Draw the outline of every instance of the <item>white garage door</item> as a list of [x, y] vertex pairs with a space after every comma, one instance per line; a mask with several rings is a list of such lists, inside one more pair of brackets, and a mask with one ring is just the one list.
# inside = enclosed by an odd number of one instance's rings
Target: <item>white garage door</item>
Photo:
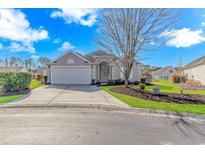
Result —
[[89, 66], [70, 67], [56, 67], [54, 65], [51, 69], [51, 84], [90, 84], [91, 82], [91, 67]]

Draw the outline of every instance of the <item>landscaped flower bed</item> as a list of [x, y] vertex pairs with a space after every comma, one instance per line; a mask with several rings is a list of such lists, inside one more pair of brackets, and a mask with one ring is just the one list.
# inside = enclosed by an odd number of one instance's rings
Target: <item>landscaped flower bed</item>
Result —
[[180, 104], [205, 104], [205, 96], [203, 95], [198, 95], [184, 94], [168, 93], [161, 93], [157, 95], [156, 95], [151, 92], [147, 91], [143, 91], [136, 89], [127, 88], [123, 87], [117, 87], [110, 89], [113, 92], [124, 94], [135, 97], [140, 98], [147, 100], [151, 100], [159, 102], [177, 103]]

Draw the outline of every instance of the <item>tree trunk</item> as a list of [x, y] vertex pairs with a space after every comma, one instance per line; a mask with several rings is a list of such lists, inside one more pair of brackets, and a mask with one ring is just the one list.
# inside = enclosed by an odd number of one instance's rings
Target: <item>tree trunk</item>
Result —
[[125, 84], [123, 85], [127, 88], [129, 85], [129, 81], [127, 77], [125, 77], [124, 81], [125, 79]]

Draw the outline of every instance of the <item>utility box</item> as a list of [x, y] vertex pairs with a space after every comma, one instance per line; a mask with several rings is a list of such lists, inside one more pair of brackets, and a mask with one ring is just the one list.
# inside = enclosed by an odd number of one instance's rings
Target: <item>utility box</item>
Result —
[[156, 95], [158, 95], [160, 93], [160, 89], [158, 87], [154, 87], [152, 90], [152, 93]]

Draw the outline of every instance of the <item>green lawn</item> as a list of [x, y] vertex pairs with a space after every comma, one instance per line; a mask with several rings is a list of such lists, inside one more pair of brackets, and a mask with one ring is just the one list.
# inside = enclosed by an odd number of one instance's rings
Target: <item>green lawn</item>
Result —
[[[115, 97], [119, 99], [125, 103], [132, 107], [143, 108], [153, 109], [160, 110], [165, 110], [181, 112], [188, 112], [201, 114], [205, 114], [205, 105], [201, 105], [183, 104], [177, 104], [173, 103], [159, 102], [147, 100], [142, 99], [126, 95], [112, 92], [108, 89], [115, 87], [116, 86], [101, 86], [100, 88], [104, 90]], [[174, 88], [169, 88], [165, 86], [164, 90], [167, 92], [169, 91], [175, 92], [174, 89]], [[203, 95], [204, 93], [204, 91], [202, 91]], [[177, 88], [175, 86], [176, 90]], [[201, 91], [199, 92], [201, 93]]]
[[32, 80], [31, 83], [30, 88], [33, 89], [43, 86], [43, 83], [39, 81], [35, 80]]
[[[160, 92], [175, 93], [180, 93], [180, 86], [179, 84], [175, 84], [171, 83], [167, 80], [156, 80], [151, 83], [155, 85], [146, 86], [145, 90], [151, 91], [153, 87], [158, 87], [160, 88]], [[205, 95], [205, 90], [184, 90], [184, 93], [187, 94], [196, 94]], [[137, 88], [138, 88], [138, 86], [134, 86]]]
[[5, 103], [13, 101], [22, 97], [26, 95], [24, 94], [20, 95], [16, 95], [8, 96], [4, 96], [0, 97], [0, 103]]

